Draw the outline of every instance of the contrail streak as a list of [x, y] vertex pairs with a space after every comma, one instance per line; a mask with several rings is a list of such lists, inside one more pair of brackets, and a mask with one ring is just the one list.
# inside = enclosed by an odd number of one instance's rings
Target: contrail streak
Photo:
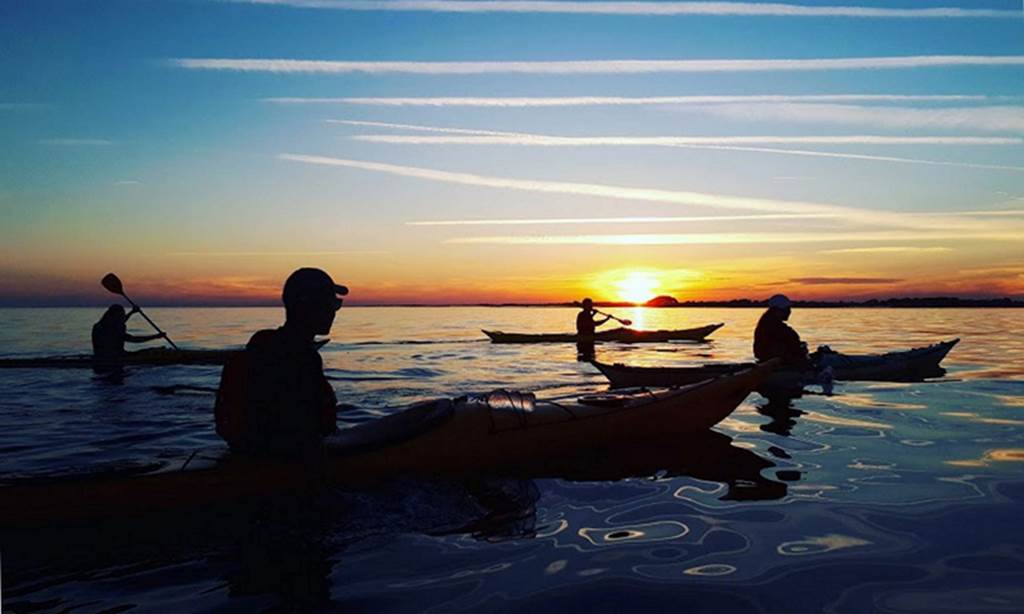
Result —
[[283, 59], [182, 58], [172, 60], [173, 64], [186, 69], [305, 74], [410, 74], [433, 75], [528, 74], [562, 75], [567, 74], [626, 74], [803, 71], [906, 69], [937, 67], [1005, 67], [1024, 66], [1024, 56], [929, 55], [916, 56], [795, 59], [719, 59], [697, 60], [590, 60], [568, 61], [474, 61], [452, 62], [386, 61], [342, 61]]
[[656, 2], [642, 1], [634, 2], [600, 1], [596, 2], [519, 0], [386, 0], [231, 0], [238, 3], [284, 6], [299, 8], [358, 11], [477, 13], [530, 13], [641, 16], [835, 17], [856, 18], [943, 19], [969, 19], [1020, 18], [1020, 11], [988, 9], [967, 9], [951, 7], [921, 8], [883, 8], [852, 6], [811, 6], [777, 3], [731, 2], [690, 2], [676, 1]]

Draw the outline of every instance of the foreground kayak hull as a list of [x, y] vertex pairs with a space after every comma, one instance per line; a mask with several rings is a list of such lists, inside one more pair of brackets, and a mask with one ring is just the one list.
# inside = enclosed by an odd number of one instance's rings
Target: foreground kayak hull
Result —
[[[530, 410], [501, 407], [471, 397], [421, 404], [393, 416], [344, 430], [330, 445], [322, 481], [337, 486], [353, 486], [400, 478], [460, 479], [485, 475], [514, 475], [548, 457], [571, 455], [624, 442], [641, 444], [646, 440], [703, 432], [729, 415], [774, 369], [774, 362], [735, 374], [677, 389], [606, 396], [558, 403], [539, 402]], [[43, 483], [17, 483], [0, 488], [0, 528], [51, 526], [179, 510], [305, 490], [311, 487], [310, 473], [299, 464], [228, 455], [192, 463], [188, 469], [129, 477], [90, 478]], [[428, 425], [427, 430], [361, 449], [360, 442], [374, 442], [384, 431], [405, 431], [411, 421]]]
[[[833, 379], [839, 381], [919, 381], [926, 378], [941, 376], [944, 372], [939, 364], [959, 341], [959, 338], [925, 347], [876, 355], [847, 355], [834, 353], [823, 356], [822, 362], [833, 369]], [[718, 377], [751, 367], [753, 363], [726, 363], [705, 365], [697, 367], [644, 367], [619, 364], [608, 364], [592, 361], [593, 365], [608, 378], [612, 388], [653, 387], [666, 387], [686, 385], [710, 377]], [[761, 386], [761, 391], [781, 391], [801, 388], [805, 384], [815, 383], [817, 377], [814, 371], [804, 372], [778, 368]]]
[[[653, 343], [673, 341], [702, 341], [725, 324], [719, 323], [688, 329], [646, 331], [627, 328], [619, 328], [595, 333], [593, 341], [632, 343]], [[537, 343], [574, 343], [580, 340], [578, 335], [570, 333], [546, 334], [509, 333], [501, 331], [482, 330], [494, 343], [512, 343], [516, 344]]]
[[128, 366], [206, 365], [217, 366], [223, 365], [236, 350], [178, 350], [163, 348], [154, 348], [125, 353], [122, 358], [115, 361], [94, 359], [92, 355], [75, 355], [27, 358], [14, 358], [0, 359], [0, 368], [58, 368], [73, 369], [84, 368], [107, 369]]

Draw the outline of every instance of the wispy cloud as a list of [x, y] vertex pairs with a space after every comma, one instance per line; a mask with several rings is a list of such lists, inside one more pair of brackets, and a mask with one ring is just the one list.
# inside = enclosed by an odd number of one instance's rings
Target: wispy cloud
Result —
[[726, 104], [699, 107], [701, 111], [717, 116], [735, 120], [752, 121], [777, 121], [820, 124], [824, 123], [862, 125], [900, 129], [916, 128], [937, 129], [969, 129], [999, 132], [1024, 132], [1024, 106], [992, 106], [957, 108], [909, 108], [905, 107], [788, 103]]
[[120, 180], [114, 182], [114, 185], [120, 186], [139, 185], [142, 183], [137, 180]]
[[802, 277], [798, 278], [792, 278], [788, 281], [808, 285], [868, 285], [893, 283], [905, 281], [904, 279], [896, 278], [851, 277]]
[[876, 242], [934, 240], [976, 240], [1022, 242], [1024, 238], [1020, 233], [991, 231], [983, 233], [915, 233], [883, 231], [877, 232], [843, 233], [672, 233], [638, 234], [570, 235], [462, 237], [447, 239], [445, 243], [454, 244], [530, 245], [541, 246], [574, 245], [698, 245], [757, 244], [790, 244], [844, 242]]
[[[308, 164], [350, 168], [452, 184], [554, 194], [562, 194], [668, 204], [700, 206], [720, 209], [757, 211], [770, 214], [789, 213], [832, 215], [860, 223], [919, 229], [948, 229], [948, 218], [913, 216], [885, 211], [859, 209], [823, 203], [783, 200], [648, 188], [639, 188], [604, 184], [507, 178], [329, 157], [285, 153], [278, 155], [280, 159]], [[1005, 223], [995, 227], [982, 220], [963, 220], [957, 225], [965, 232], [969, 230], [988, 231], [1006, 228]]]
[[912, 246], [879, 246], [877, 247], [853, 248], [826, 250], [819, 252], [825, 254], [836, 254], [840, 255], [853, 254], [901, 254], [924, 253], [936, 253], [949, 252], [953, 251], [951, 248], [939, 246], [918, 247]]
[[284, 59], [181, 58], [172, 60], [172, 64], [188, 69], [251, 72], [325, 74], [365, 73], [370, 74], [470, 75], [475, 74], [623, 74], [796, 71], [911, 69], [935, 67], [1024, 66], [1024, 56], [931, 55], [927, 56], [899, 56], [801, 59], [718, 59], [696, 60], [591, 60], [569, 61], [476, 61], [454, 62], [380, 61], [341, 61]]
[[799, 156], [860, 160], [878, 162], [884, 162], [965, 168], [1019, 172], [1024, 172], [1024, 166], [1000, 165], [978, 163], [947, 161], [889, 156], [808, 150], [755, 147], [721, 146], [704, 145], [702, 146], [680, 146], [689, 148], [747, 152]]
[[[611, 143], [563, 143], [562, 146], [629, 145], [663, 146], [790, 155], [810, 157], [818, 157], [915, 164], [1024, 172], [1024, 167], [945, 161], [899, 157], [810, 150], [744, 146], [715, 143], [710, 140], [704, 143], [678, 141], [674, 143]], [[485, 130], [455, 128], [393, 123], [349, 120], [325, 120], [329, 123], [448, 134], [455, 134], [488, 137], [501, 137], [508, 142], [495, 143], [473, 142], [450, 142], [446, 144], [476, 144], [541, 145], [546, 143], [527, 142], [532, 139], [553, 138], [541, 135]], [[379, 142], [414, 144], [441, 144], [439, 140], [426, 141], [421, 138], [417, 141], [412, 141], [418, 137], [383, 137], [368, 135], [353, 137], [359, 140], [373, 140]], [[1006, 145], [1019, 143], [1021, 139], [1010, 139], [1010, 142], [990, 141], [981, 143], [949, 142], [940, 144]], [[866, 144], [870, 143], [831, 142], [828, 144]], [[908, 144], [891, 142], [887, 143], [878, 142], [873, 144]], [[518, 139], [522, 142], [511, 142]], [[716, 137], [702, 137], [709, 139]]]
[[52, 138], [38, 140], [37, 143], [41, 145], [54, 146], [108, 146], [113, 144], [113, 141], [102, 139], [80, 138]]
[[325, 120], [329, 123], [462, 135], [457, 137], [389, 135], [357, 135], [350, 138], [361, 141], [400, 144], [509, 145], [536, 146], [676, 146], [695, 145], [782, 144], [879, 145], [1015, 145], [1024, 143], [1024, 139], [1013, 137], [928, 136], [920, 137], [868, 135], [814, 136], [701, 136], [691, 137], [671, 136], [637, 137], [606, 136], [596, 137], [568, 137], [534, 134], [430, 126], [353, 120]]
[[405, 225], [416, 226], [461, 226], [526, 225], [600, 224], [663, 223], [704, 222], [711, 221], [752, 221], [806, 219], [824, 219], [840, 217], [834, 214], [765, 214], [759, 215], [683, 216], [648, 216], [589, 218], [555, 218], [444, 220], [410, 221]]
[[361, 255], [380, 255], [390, 253], [383, 250], [347, 250], [343, 251], [308, 251], [286, 252], [264, 251], [190, 251], [172, 252], [165, 255], [173, 257], [213, 257], [246, 258], [254, 257], [258, 258], [297, 257], [336, 256]]
[[[678, 216], [585, 217], [494, 219], [442, 220], [431, 220], [409, 221], [405, 225], [422, 227], [433, 226], [503, 226], [597, 224], [685, 223], [704, 222], [790, 220], [797, 219], [831, 219], [844, 217], [836, 214], [757, 214], [751, 215]], [[1015, 217], [1024, 216], [1024, 210], [1008, 211], [968, 211], [907, 213], [908, 216], [938, 216], [942, 217], [999, 216]], [[929, 252], [950, 251], [943, 247], [880, 247], [854, 250], [829, 250], [821, 253], [891, 252], [895, 253], [902, 251]]]
[[635, 2], [609, 1], [583, 2], [577, 1], [493, 0], [232, 0], [241, 3], [355, 11], [401, 11], [465, 13], [543, 13], [654, 16], [758, 16], [783, 17], [902, 18], [906, 19], [1007, 18], [1021, 17], [1019, 11], [988, 9], [969, 9], [950, 7], [920, 8], [885, 8], [850, 6], [812, 6], [778, 3], [732, 2], [639, 1]]
[[893, 94], [835, 94], [831, 95], [719, 95], [697, 96], [622, 97], [606, 96], [546, 97], [354, 97], [328, 98], [304, 97], [275, 97], [262, 99], [266, 102], [277, 104], [341, 104], [400, 107], [473, 107], [506, 108], [604, 106], [683, 105], [700, 105], [738, 103], [745, 104], [764, 103], [799, 102], [957, 102], [989, 100], [988, 96], [974, 95], [915, 95]]
[[1024, 144], [1024, 139], [1011, 137], [944, 136], [833, 135], [819, 136], [780, 136], [764, 135], [742, 136], [663, 136], [641, 137], [605, 136], [595, 137], [567, 137], [531, 134], [477, 136], [361, 135], [351, 136], [353, 140], [368, 142], [413, 145], [503, 145], [557, 147], [649, 146], [672, 147], [695, 145], [948, 145], [969, 146], [1017, 145]]
[[457, 128], [451, 127], [433, 126], [418, 124], [411, 124], [358, 120], [336, 119], [326, 119], [324, 123], [364, 127], [395, 129], [422, 132], [487, 136], [529, 136], [523, 133], [519, 133], [489, 130]]
[[997, 217], [1013, 217], [1024, 216], [1024, 210], [1008, 210], [987, 210], [965, 211], [947, 212], [937, 213], [933, 215], [966, 216], [975, 216], [988, 217], [992, 216]]

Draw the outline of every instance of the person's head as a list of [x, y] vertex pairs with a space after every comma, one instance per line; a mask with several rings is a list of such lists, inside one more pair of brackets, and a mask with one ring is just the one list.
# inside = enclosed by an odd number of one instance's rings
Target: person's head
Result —
[[775, 311], [782, 320], [787, 320], [791, 312], [791, 302], [789, 298], [782, 294], [776, 294], [769, 298], [768, 303], [769, 310]]
[[592, 299], [588, 297], [583, 299], [580, 304], [584, 310], [593, 310], [593, 303]]
[[337, 311], [342, 305], [343, 300], [338, 297], [347, 295], [348, 289], [344, 286], [336, 284], [326, 272], [316, 268], [300, 268], [292, 273], [285, 282], [282, 294], [282, 299], [285, 306], [288, 323], [315, 334], [329, 334]]
[[108, 324], [113, 323], [123, 323], [126, 318], [126, 313], [124, 307], [119, 304], [113, 304], [108, 307], [101, 319], [101, 322]]

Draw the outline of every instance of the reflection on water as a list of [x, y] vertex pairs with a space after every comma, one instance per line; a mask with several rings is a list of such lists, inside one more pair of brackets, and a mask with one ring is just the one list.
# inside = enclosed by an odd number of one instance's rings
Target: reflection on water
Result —
[[869, 541], [849, 536], [833, 534], [816, 537], [808, 537], [798, 541], [786, 542], [779, 545], [777, 550], [780, 555], [787, 556], [801, 556], [819, 554], [835, 550], [870, 545]]
[[781, 397], [773, 397], [756, 403], [758, 413], [769, 418], [770, 422], [760, 425], [761, 430], [783, 436], [790, 435], [798, 417], [802, 416], [804, 412], [794, 408], [794, 399], [786, 396]]
[[[834, 394], [768, 401], [754, 395], [712, 432], [682, 439], [616, 445], [564, 459], [554, 451], [523, 466], [519, 475], [460, 483], [384, 484], [370, 491], [326, 493], [314, 499], [275, 501], [155, 520], [0, 536], [3, 553], [3, 606], [13, 611], [149, 608], [185, 611], [333, 608], [366, 611], [579, 609], [812, 612], [1021, 611], [1024, 605], [1024, 537], [1018, 527], [1024, 511], [1024, 415], [1024, 340], [1009, 332], [1024, 329], [1020, 310], [818, 310], [795, 311], [792, 322], [810, 343], [858, 353], [891, 350], [957, 337], [964, 339], [944, 362], [946, 377], [923, 383], [840, 383]], [[351, 423], [372, 419], [408, 402], [504, 387], [532, 390], [542, 397], [601, 390], [605, 381], [589, 365], [577, 362], [575, 345], [498, 346], [485, 342], [480, 327], [536, 332], [570, 330], [576, 310], [536, 308], [346, 309], [322, 355]], [[211, 410], [217, 367], [128, 368], [115, 380], [86, 371], [0, 371], [0, 477], [108, 470], [133, 471], [179, 461], [198, 448], [216, 447]], [[726, 321], [708, 344], [596, 345], [601, 361], [653, 365], [748, 360], [757, 310], [635, 309], [615, 313], [645, 328], [681, 328]], [[0, 355], [39, 355], [87, 351], [92, 310], [1, 310]], [[153, 309], [151, 313], [183, 347], [238, 347], [254, 329], [276, 325], [281, 315], [274, 309]]]

